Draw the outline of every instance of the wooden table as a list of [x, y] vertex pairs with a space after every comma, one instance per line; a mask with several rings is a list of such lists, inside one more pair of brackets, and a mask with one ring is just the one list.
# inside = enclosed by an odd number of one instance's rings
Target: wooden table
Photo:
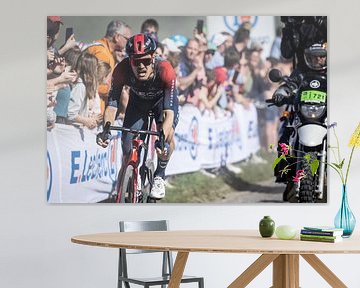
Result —
[[282, 240], [274, 238], [261, 238], [257, 230], [216, 230], [212, 231], [202, 230], [194, 230], [190, 231], [132, 232], [105, 233], [75, 236], [70, 240], [75, 243], [94, 246], [118, 248], [169, 251], [178, 251], [172, 275], [168, 288], [178, 288], [184, 271], [188, 256], [190, 252], [231, 253], [263, 254], [253, 263], [236, 279], [227, 288], [238, 288], [245, 287], [271, 263], [273, 263], [273, 288], [299, 288], [299, 254], [333, 287], [339, 288], [348, 287], [314, 254], [329, 254], [360, 253], [360, 235], [354, 235], [350, 238], [338, 243], [327, 243], [302, 241], [298, 239], [288, 240]]

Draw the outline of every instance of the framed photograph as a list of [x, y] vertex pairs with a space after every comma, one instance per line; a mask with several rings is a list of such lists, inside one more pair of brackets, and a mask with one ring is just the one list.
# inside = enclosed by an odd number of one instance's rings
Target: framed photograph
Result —
[[205, 16], [47, 16], [47, 185], [47, 203], [107, 203], [132, 204], [197, 203], [216, 204], [267, 203], [327, 203], [327, 173], [326, 168], [327, 136], [327, 16]]

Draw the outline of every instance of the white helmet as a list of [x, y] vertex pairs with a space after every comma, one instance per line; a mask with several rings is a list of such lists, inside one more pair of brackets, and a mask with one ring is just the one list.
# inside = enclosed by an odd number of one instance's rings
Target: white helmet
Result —
[[310, 69], [318, 71], [327, 69], [327, 55], [326, 44], [314, 44], [304, 50], [304, 59], [306, 64]]

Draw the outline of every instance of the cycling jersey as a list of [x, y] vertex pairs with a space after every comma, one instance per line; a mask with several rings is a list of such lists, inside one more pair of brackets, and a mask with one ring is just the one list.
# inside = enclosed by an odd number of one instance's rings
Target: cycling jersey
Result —
[[[123, 126], [127, 128], [138, 129], [147, 129], [148, 112], [152, 109], [156, 123], [158, 124], [163, 122], [163, 110], [172, 110], [174, 113], [173, 128], [175, 129], [179, 119], [177, 91], [176, 86], [176, 74], [170, 63], [159, 58], [155, 58], [154, 69], [154, 75], [148, 81], [139, 81], [135, 76], [132, 70], [129, 58], [126, 58], [116, 66], [112, 76], [112, 85], [109, 94], [108, 105], [119, 109], [121, 93], [124, 85], [130, 86], [130, 91], [129, 100], [126, 108]], [[122, 134], [122, 148], [125, 155], [130, 154], [132, 135], [126, 132]]]
[[139, 108], [145, 108], [145, 109], [154, 105], [161, 99], [163, 99], [163, 110], [177, 110], [177, 92], [175, 84], [176, 80], [176, 75], [174, 70], [169, 62], [156, 57], [154, 67], [154, 76], [150, 79], [146, 81], [139, 81], [135, 76], [131, 68], [130, 59], [126, 58], [116, 66], [112, 76], [112, 83], [108, 100], [108, 105], [118, 108], [119, 106], [120, 98], [123, 86], [126, 85], [130, 87], [130, 96], [131, 102], [138, 104]]

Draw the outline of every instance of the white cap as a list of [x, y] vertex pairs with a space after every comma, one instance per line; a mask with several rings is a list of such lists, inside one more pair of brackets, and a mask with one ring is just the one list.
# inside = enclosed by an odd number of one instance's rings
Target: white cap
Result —
[[256, 41], [252, 41], [250, 46], [250, 50], [260, 51], [263, 50], [263, 47], [261, 43]]
[[169, 38], [166, 38], [160, 42], [165, 45], [169, 50], [171, 52], [181, 52], [181, 51], [177, 46], [173, 40]]
[[212, 37], [212, 41], [211, 42], [218, 47], [219, 46], [225, 42], [227, 38], [225, 38], [227, 37], [221, 34], [222, 33], [218, 33], [216, 34]]

